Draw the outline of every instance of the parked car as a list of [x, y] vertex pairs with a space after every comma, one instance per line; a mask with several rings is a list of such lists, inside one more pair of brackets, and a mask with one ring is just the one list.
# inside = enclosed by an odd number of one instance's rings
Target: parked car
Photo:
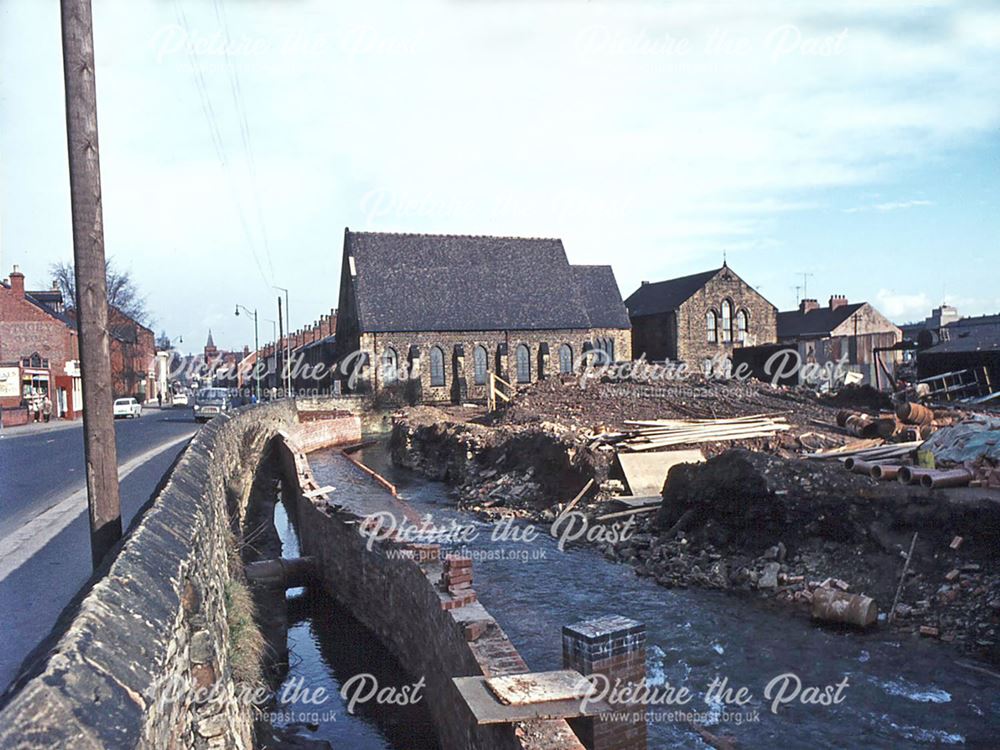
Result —
[[197, 392], [194, 407], [194, 413], [196, 421], [205, 422], [229, 410], [231, 404], [227, 390], [223, 388], [203, 388]]
[[127, 418], [137, 418], [141, 417], [142, 411], [142, 405], [134, 398], [120, 398], [115, 400], [113, 406], [113, 414], [114, 418], [124, 417]]
[[188, 395], [184, 392], [180, 393], [173, 394], [172, 399], [172, 406], [188, 406], [189, 402]]

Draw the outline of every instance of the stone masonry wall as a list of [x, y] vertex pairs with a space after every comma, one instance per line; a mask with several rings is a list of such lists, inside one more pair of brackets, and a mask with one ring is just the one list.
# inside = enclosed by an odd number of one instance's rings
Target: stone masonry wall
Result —
[[[748, 313], [748, 335], [746, 345], [757, 345], [777, 342], [777, 309], [748, 284], [733, 273], [728, 280], [721, 272], [682, 304], [677, 312], [677, 358], [693, 368], [700, 368], [704, 360], [723, 354], [731, 358], [734, 347], [741, 345], [736, 342], [735, 325], [737, 312], [742, 309]], [[729, 300], [732, 304], [733, 335], [730, 341], [723, 341], [721, 310], [723, 300]], [[718, 322], [717, 342], [708, 342], [706, 316], [709, 310], [715, 311]]]
[[[0, 749], [52, 748], [250, 748], [252, 742], [250, 709], [236, 700], [228, 653], [230, 644], [226, 613], [231, 528], [239, 528], [254, 471], [275, 433], [295, 423], [295, 405], [283, 402], [239, 411], [213, 420], [192, 440], [157, 499], [82, 600], [61, 634], [54, 634], [38, 662], [29, 668], [0, 712]], [[176, 690], [176, 701], [164, 700], [169, 688], [186, 684], [216, 690], [208, 700], [196, 700], [189, 691]]]
[[323, 587], [374, 632], [414, 678], [425, 677], [428, 707], [445, 750], [584, 750], [565, 721], [539, 721], [514, 725], [478, 726], [451, 681], [456, 676], [513, 674], [528, 672], [527, 666], [498, 624], [475, 598], [439, 590], [435, 583], [441, 576], [443, 566], [436, 545], [407, 545], [390, 540], [376, 542], [370, 551], [366, 546], [367, 539], [358, 533], [359, 516], [330, 506], [326, 494], [306, 499], [304, 492], [319, 489], [294, 432], [281, 448], [286, 500], [295, 511], [302, 553], [315, 558]]
[[[367, 352], [373, 367], [372, 376], [376, 392], [384, 387], [378, 365], [384, 352], [390, 347], [395, 350], [400, 367], [409, 366], [408, 356], [411, 346], [419, 347], [420, 355], [419, 376], [422, 403], [442, 403], [456, 401], [455, 382], [457, 376], [464, 377], [466, 389], [458, 400], [484, 402], [487, 396], [487, 385], [475, 383], [474, 350], [479, 344], [487, 350], [487, 369], [516, 385], [516, 348], [522, 344], [528, 346], [531, 357], [531, 382], [536, 382], [541, 372], [540, 344], [548, 344], [549, 352], [544, 377], [553, 378], [559, 376], [559, 349], [562, 344], [569, 344], [573, 351], [573, 362], [575, 367], [583, 353], [584, 344], [602, 338], [613, 339], [616, 360], [631, 360], [631, 332], [626, 329], [589, 329], [584, 330], [502, 331], [458, 332], [368, 333], [361, 336], [361, 350]], [[445, 381], [443, 386], [431, 386], [430, 351], [436, 345], [444, 351]], [[455, 356], [455, 345], [462, 345], [464, 353], [460, 368]], [[507, 354], [499, 358], [498, 372], [498, 348], [503, 344], [507, 345]]]

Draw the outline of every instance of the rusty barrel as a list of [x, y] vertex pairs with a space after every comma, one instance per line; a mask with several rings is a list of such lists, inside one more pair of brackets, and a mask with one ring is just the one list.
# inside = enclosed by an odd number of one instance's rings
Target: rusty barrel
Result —
[[896, 415], [904, 424], [923, 426], [929, 426], [933, 421], [935, 416], [933, 411], [929, 408], [917, 403], [906, 402], [897, 406]]
[[878, 608], [873, 598], [859, 594], [854, 594], [830, 588], [819, 588], [813, 591], [812, 608], [812, 615], [813, 619], [836, 623], [847, 624], [862, 628], [868, 628], [876, 622], [878, 615]]

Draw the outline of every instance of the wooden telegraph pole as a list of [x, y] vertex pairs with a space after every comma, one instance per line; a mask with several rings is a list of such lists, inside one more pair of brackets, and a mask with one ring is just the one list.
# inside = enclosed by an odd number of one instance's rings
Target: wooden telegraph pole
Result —
[[95, 570], [122, 535], [111, 379], [106, 278], [98, 140], [95, 71], [91, 0], [61, 0], [62, 37], [76, 288], [77, 294], [76, 306], [82, 374], [86, 471], [91, 534], [92, 560]]

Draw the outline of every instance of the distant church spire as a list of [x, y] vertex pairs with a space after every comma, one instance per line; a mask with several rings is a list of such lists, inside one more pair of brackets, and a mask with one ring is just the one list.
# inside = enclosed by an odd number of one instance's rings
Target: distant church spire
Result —
[[207, 343], [205, 349], [214, 349], [215, 346], [211, 329], [209, 329]]

